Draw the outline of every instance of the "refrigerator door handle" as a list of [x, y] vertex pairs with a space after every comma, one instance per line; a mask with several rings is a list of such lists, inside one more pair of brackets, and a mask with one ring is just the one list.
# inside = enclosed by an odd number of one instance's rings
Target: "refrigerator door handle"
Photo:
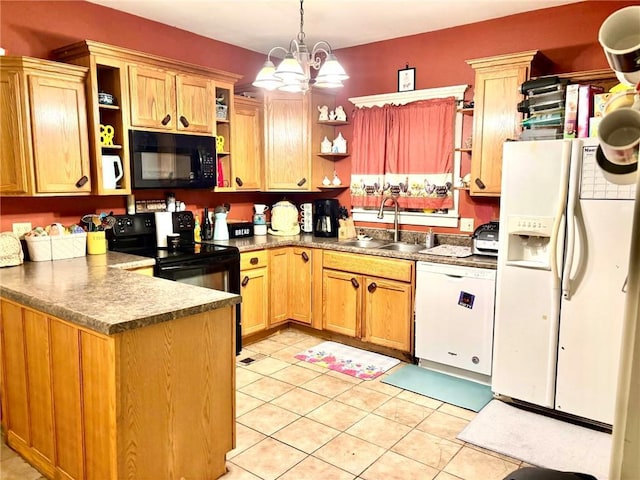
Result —
[[567, 225], [567, 234], [564, 266], [562, 274], [562, 298], [569, 300], [571, 297], [571, 271], [573, 266], [575, 247], [578, 216], [576, 214], [576, 207], [579, 197], [579, 181], [581, 173], [581, 163], [582, 141], [578, 140], [572, 141], [571, 161], [569, 175], [567, 202]]
[[560, 184], [559, 194], [550, 241], [549, 261], [553, 278], [553, 291], [559, 294], [560, 286], [560, 275], [558, 267], [558, 244], [562, 222], [565, 215], [565, 211], [567, 204], [567, 198], [569, 178], [569, 173], [571, 158], [571, 154], [570, 150], [572, 143], [566, 140], [563, 144], [563, 149], [561, 161]]

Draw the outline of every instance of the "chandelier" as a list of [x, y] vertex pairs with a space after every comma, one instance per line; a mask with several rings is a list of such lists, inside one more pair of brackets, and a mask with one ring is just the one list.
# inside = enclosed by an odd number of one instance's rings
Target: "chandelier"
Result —
[[[338, 88], [343, 86], [342, 81], [348, 79], [349, 77], [332, 52], [330, 45], [325, 41], [318, 41], [309, 52], [304, 40], [306, 35], [303, 30], [304, 22], [304, 15], [303, 0], [300, 0], [300, 30], [296, 38], [291, 40], [288, 50], [278, 46], [271, 49], [264, 64], [253, 83], [254, 86], [270, 90], [276, 89], [288, 92], [299, 92], [306, 93], [312, 85], [319, 88]], [[277, 69], [271, 59], [271, 54], [281, 49], [285, 54]], [[315, 79], [311, 79], [311, 67], [318, 71]], [[319, 53], [324, 54], [326, 60], [322, 63]]]

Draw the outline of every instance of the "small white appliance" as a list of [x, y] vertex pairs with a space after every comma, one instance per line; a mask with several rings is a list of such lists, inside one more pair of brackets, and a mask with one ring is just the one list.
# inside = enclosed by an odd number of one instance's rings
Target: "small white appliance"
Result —
[[102, 174], [103, 188], [112, 190], [117, 188], [117, 183], [123, 176], [123, 171], [121, 159], [118, 155], [102, 155]]
[[173, 221], [172, 212], [154, 212], [155, 219], [156, 233], [156, 243], [157, 247], [162, 248], [168, 248], [167, 240], [167, 236], [174, 233], [173, 228]]
[[472, 253], [475, 255], [484, 255], [497, 257], [499, 248], [499, 222], [490, 222], [477, 227], [472, 236]]
[[495, 393], [606, 424], [613, 423], [619, 363], [626, 280], [629, 257], [635, 185], [618, 185], [608, 182], [596, 164], [597, 141], [592, 139], [505, 142], [503, 154], [500, 227], [500, 248], [498, 259], [494, 349], [492, 387]]

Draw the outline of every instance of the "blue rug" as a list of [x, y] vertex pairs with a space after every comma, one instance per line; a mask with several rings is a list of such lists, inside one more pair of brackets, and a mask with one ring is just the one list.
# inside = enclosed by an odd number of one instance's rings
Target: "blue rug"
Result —
[[414, 365], [407, 365], [392, 374], [384, 378], [382, 382], [473, 411], [478, 412], [493, 398], [490, 386], [459, 378], [433, 371]]

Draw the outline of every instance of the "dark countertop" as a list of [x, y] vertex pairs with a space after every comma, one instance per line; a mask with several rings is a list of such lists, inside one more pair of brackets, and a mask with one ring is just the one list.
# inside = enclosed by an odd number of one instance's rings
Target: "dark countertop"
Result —
[[239, 295], [189, 285], [130, 272], [124, 269], [154, 265], [153, 259], [111, 252], [104, 255], [93, 255], [63, 260], [36, 262], [26, 262], [22, 265], [0, 269], [0, 295], [5, 298], [103, 334], [111, 335], [128, 330], [238, 304], [242, 300]]
[[[105, 255], [93, 255], [63, 260], [39, 262], [26, 262], [22, 265], [0, 269], [0, 296], [103, 334], [109, 335], [240, 303], [241, 297], [237, 295], [138, 274], [126, 270], [154, 265], [154, 259], [108, 251]], [[333, 238], [320, 238], [308, 234], [286, 237], [267, 235], [211, 243], [226, 244], [238, 247], [241, 252], [288, 246], [300, 246], [410, 260], [495, 269], [497, 260], [493, 257], [475, 256], [460, 258], [439, 256], [417, 253], [408, 253], [350, 246]]]
[[[469, 257], [459, 258], [419, 253], [410, 253], [372, 248], [361, 248], [347, 245], [348, 241], [339, 241], [335, 238], [328, 238], [316, 237], [310, 234], [304, 234], [293, 236], [274, 236], [269, 234], [265, 236], [258, 236], [220, 241], [202, 242], [206, 243], [215, 243], [235, 246], [242, 252], [288, 246], [300, 246], [371, 255], [393, 258], [463, 266], [493, 269], [497, 268], [497, 257], [474, 255]], [[391, 244], [393, 240], [385, 240]]]

